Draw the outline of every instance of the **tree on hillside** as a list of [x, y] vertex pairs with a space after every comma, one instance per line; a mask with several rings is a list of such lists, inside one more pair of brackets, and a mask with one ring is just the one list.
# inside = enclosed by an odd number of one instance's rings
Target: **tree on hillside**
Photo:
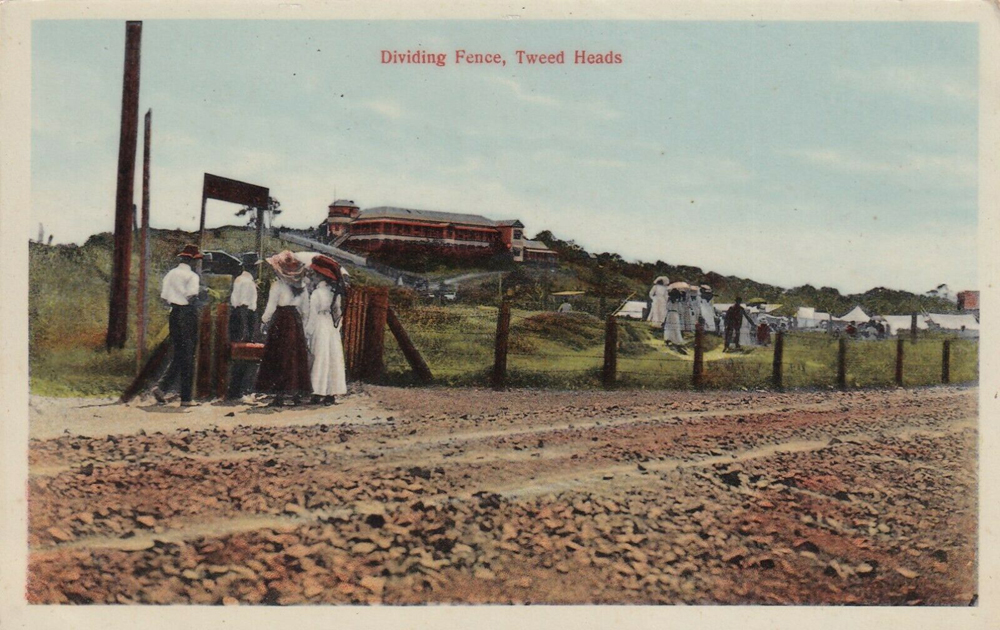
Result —
[[[274, 218], [282, 212], [280, 201], [272, 197], [268, 197], [268, 206], [265, 210], [265, 227], [273, 225]], [[250, 227], [256, 227], [256, 223], [258, 214], [256, 207], [248, 206], [244, 206], [235, 213], [237, 217], [248, 216], [248, 221], [247, 225]]]

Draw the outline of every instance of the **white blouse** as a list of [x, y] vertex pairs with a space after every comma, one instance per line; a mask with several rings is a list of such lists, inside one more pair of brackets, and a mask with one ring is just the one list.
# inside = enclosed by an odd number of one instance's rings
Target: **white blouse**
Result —
[[272, 283], [269, 293], [267, 305], [261, 319], [263, 323], [268, 323], [273, 316], [276, 308], [286, 306], [296, 306], [301, 316], [304, 324], [308, 321], [310, 297], [308, 291], [304, 288], [296, 295], [288, 283], [279, 278]]

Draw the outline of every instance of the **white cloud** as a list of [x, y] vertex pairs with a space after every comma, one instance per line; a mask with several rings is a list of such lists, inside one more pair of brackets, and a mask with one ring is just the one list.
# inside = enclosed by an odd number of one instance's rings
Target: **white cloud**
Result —
[[867, 91], [886, 91], [904, 95], [923, 101], [940, 101], [942, 97], [948, 100], [974, 103], [977, 98], [977, 86], [974, 81], [965, 80], [956, 75], [953, 68], [945, 66], [880, 66], [871, 68], [835, 68], [833, 75], [834, 79], [851, 88]]
[[542, 105], [550, 107], [560, 107], [563, 103], [556, 98], [546, 95], [524, 88], [518, 80], [504, 77], [491, 77], [491, 81], [504, 86], [508, 88], [516, 99], [525, 102]]
[[860, 153], [831, 148], [784, 151], [784, 154], [795, 157], [814, 165], [833, 170], [847, 173], [885, 175], [912, 176], [916, 174], [930, 178], [940, 178], [958, 185], [970, 185], [976, 181], [977, 167], [976, 161], [965, 155], [945, 155], [911, 152], [897, 152], [881, 157], [868, 153]]
[[397, 120], [403, 117], [406, 113], [404, 108], [397, 102], [390, 100], [379, 99], [377, 100], [371, 100], [363, 102], [364, 107], [386, 118], [393, 120]]

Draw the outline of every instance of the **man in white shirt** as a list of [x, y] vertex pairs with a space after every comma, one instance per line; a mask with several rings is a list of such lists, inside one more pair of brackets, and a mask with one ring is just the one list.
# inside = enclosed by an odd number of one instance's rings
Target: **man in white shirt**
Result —
[[178, 255], [181, 261], [177, 266], [166, 274], [162, 282], [161, 297], [170, 305], [169, 330], [173, 352], [170, 365], [166, 372], [152, 392], [159, 403], [165, 402], [163, 391], [171, 388], [176, 380], [180, 378], [181, 405], [186, 406], [192, 405], [192, 384], [195, 352], [197, 343], [198, 321], [198, 310], [196, 301], [201, 289], [199, 276], [191, 269], [190, 262], [204, 257], [195, 245], [186, 245]]
[[[230, 342], [247, 342], [252, 340], [255, 326], [254, 316], [257, 307], [258, 293], [254, 278], [247, 265], [244, 264], [242, 273], [234, 279], [230, 300], [229, 338]], [[239, 398], [251, 389], [256, 365], [249, 362], [241, 361], [233, 361], [227, 397], [231, 399]]]

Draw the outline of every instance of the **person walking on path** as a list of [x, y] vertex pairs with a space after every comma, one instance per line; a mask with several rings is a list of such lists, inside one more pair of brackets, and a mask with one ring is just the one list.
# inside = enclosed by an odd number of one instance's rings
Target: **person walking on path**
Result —
[[160, 405], [166, 402], [164, 391], [169, 391], [179, 378], [180, 382], [181, 406], [192, 406], [192, 385], [198, 330], [198, 312], [197, 299], [201, 291], [200, 277], [191, 269], [190, 262], [204, 257], [195, 245], [186, 245], [178, 255], [181, 261], [177, 266], [166, 274], [162, 282], [161, 297], [171, 308], [168, 323], [173, 355], [168, 369], [151, 393]]
[[726, 327], [724, 341], [724, 347], [723, 352], [728, 351], [731, 343], [734, 345], [735, 349], [741, 349], [740, 334], [744, 318], [754, 330], [755, 326], [749, 315], [743, 307], [741, 303], [741, 297], [736, 297], [734, 304], [730, 306], [725, 315], [725, 323]]
[[282, 406], [286, 396], [291, 396], [293, 404], [297, 404], [302, 396], [312, 394], [307, 343], [303, 321], [308, 318], [309, 296], [304, 285], [306, 266], [291, 252], [286, 250], [267, 259], [278, 277], [271, 285], [267, 304], [261, 320], [267, 327], [267, 336], [256, 383], [256, 391], [275, 395], [271, 405]]
[[315, 257], [308, 268], [318, 276], [316, 286], [310, 297], [310, 313], [306, 330], [312, 362], [310, 371], [314, 403], [336, 404], [336, 396], [347, 394], [346, 371], [341, 334], [341, 325], [346, 298], [345, 279], [339, 264], [327, 256], [320, 255]]

